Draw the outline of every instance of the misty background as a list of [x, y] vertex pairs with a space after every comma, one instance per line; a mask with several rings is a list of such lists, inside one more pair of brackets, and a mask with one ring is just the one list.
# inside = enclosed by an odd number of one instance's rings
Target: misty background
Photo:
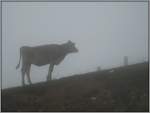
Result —
[[[15, 66], [19, 63], [20, 52], [19, 50], [21, 46], [34, 46], [53, 43], [60, 44], [64, 43], [70, 40], [76, 43], [76, 47], [78, 48], [79, 52], [74, 54], [70, 54], [62, 61], [60, 65], [54, 67], [54, 70], [52, 74], [52, 79], [58, 79], [64, 77], [98, 70], [97, 67], [101, 67], [101, 69], [106, 69], [123, 65], [123, 57], [128, 55], [129, 64], [133, 64], [143, 62], [148, 60], [148, 2], [138, 2], [3, 2], [2, 5], [2, 88], [12, 87], [21, 85], [21, 72], [20, 67], [17, 71]], [[31, 79], [33, 83], [45, 81], [48, 73], [48, 65], [40, 67], [33, 65], [31, 67]]]

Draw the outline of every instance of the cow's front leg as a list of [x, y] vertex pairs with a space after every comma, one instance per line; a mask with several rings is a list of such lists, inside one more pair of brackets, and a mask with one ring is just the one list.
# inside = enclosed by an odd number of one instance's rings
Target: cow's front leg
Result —
[[54, 66], [54, 64], [50, 64], [48, 73], [47, 80], [47, 81], [52, 80], [52, 73]]

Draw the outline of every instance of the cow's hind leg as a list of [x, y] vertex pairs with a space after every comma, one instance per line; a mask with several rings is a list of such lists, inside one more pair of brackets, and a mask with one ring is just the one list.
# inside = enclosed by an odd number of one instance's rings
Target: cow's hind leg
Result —
[[52, 73], [54, 66], [54, 64], [50, 64], [48, 73], [47, 80], [47, 81], [52, 80]]
[[22, 74], [22, 85], [25, 86], [25, 80], [24, 77], [25, 79], [26, 68], [24, 65], [21, 70]]
[[31, 65], [28, 65], [27, 68], [26, 72], [27, 76], [27, 77], [29, 84], [32, 84], [30, 76], [30, 71]]

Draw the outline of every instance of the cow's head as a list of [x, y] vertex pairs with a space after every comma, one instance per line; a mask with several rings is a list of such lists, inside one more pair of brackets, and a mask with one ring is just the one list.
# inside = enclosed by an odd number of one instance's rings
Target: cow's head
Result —
[[67, 43], [67, 47], [69, 52], [72, 53], [78, 52], [78, 50], [75, 46], [75, 42], [74, 44], [73, 42], [69, 40]]

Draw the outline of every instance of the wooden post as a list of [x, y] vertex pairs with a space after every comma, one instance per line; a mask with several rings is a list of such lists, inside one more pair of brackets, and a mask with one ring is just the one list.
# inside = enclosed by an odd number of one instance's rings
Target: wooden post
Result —
[[124, 66], [127, 66], [128, 64], [128, 56], [124, 56]]
[[101, 71], [101, 67], [99, 67], [101, 66], [97, 67], [97, 71]]

